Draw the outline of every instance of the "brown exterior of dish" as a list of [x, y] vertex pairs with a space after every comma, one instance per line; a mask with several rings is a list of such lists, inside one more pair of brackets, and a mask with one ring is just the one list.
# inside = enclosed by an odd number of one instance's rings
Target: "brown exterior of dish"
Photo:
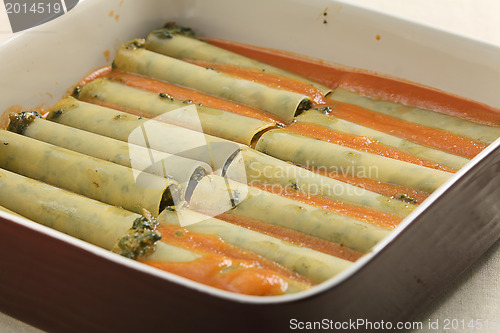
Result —
[[[296, 300], [273, 303], [245, 303], [203, 293], [160, 277], [132, 269], [74, 245], [11, 221], [1, 219], [0, 231], [0, 310], [42, 329], [52, 332], [115, 332], [150, 331], [193, 332], [231, 332], [238, 329], [249, 331], [284, 332], [290, 330], [290, 320], [309, 321], [320, 320], [346, 321], [360, 318], [373, 321], [394, 321], [408, 320], [485, 251], [500, 237], [500, 148], [497, 148], [472, 168], [424, 211], [387, 246], [353, 275], [323, 292]], [[443, 240], [443, 235], [452, 238], [453, 242]]]

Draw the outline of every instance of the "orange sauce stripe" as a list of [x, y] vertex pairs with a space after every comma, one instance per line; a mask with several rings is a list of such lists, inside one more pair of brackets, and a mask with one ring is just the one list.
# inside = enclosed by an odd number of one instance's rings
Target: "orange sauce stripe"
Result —
[[256, 267], [243, 267], [223, 273], [222, 270], [238, 265], [242, 266], [242, 263], [225, 257], [221, 255], [210, 254], [189, 262], [163, 262], [147, 260], [141, 261], [150, 266], [217, 288], [237, 293], [258, 296], [269, 296], [282, 295], [286, 290], [287, 284], [278, 274]]
[[272, 185], [251, 185], [265, 191], [280, 195], [303, 203], [340, 214], [348, 216], [389, 229], [393, 229], [400, 223], [402, 219], [396, 216], [385, 213], [375, 210], [346, 203], [334, 200], [318, 195], [310, 195], [302, 191], [274, 184]]
[[[175, 263], [151, 261], [145, 260], [144, 263], [217, 288], [252, 295], [280, 295], [286, 290], [286, 283], [283, 277], [298, 281], [307, 285], [313, 285], [309, 280], [275, 263], [256, 254], [225, 242], [217, 236], [195, 233], [180, 227], [168, 225], [160, 225], [156, 230], [162, 234], [162, 240], [170, 244], [189, 249], [202, 255], [202, 257], [193, 261]], [[240, 268], [224, 272], [227, 267], [235, 267]]]
[[77, 83], [76, 87], [81, 87], [94, 80], [103, 77], [109, 76], [112, 70], [112, 66], [106, 66], [101, 68], [100, 68], [90, 73]]
[[409, 140], [427, 146], [431, 147], [467, 158], [472, 158], [488, 146], [481, 143], [446, 131], [408, 122], [363, 108], [355, 105], [331, 100], [331, 114], [339, 118], [349, 121]]
[[274, 262], [254, 253], [228, 243], [223, 241], [220, 237], [213, 235], [202, 234], [189, 231], [188, 229], [175, 226], [165, 225], [160, 225], [157, 229], [162, 235], [162, 239], [167, 241], [171, 244], [173, 244], [206, 254], [212, 253], [216, 253], [239, 260], [245, 260], [253, 262], [258, 266], [264, 268], [277, 271], [281, 274], [304, 283], [310, 283], [307, 279], [295, 273], [293, 273]]
[[280, 122], [278, 118], [262, 110], [254, 108], [241, 104], [203, 93], [190, 89], [147, 77], [115, 69], [103, 76], [105, 77], [112, 78], [116, 81], [132, 87], [156, 93], [164, 93], [176, 99], [183, 100], [189, 100], [197, 104], [201, 104], [205, 106], [235, 113], [245, 116], [273, 122], [277, 123]]
[[232, 214], [224, 213], [216, 217], [227, 222], [277, 238], [281, 239], [298, 246], [308, 247], [308, 248], [347, 260], [354, 262], [363, 255], [361, 253], [335, 243], [331, 242], [312, 236], [290, 229], [275, 225], [268, 224], [257, 220], [236, 216]]
[[107, 102], [102, 101], [91, 98], [83, 98], [85, 99], [80, 99], [85, 102], [90, 103], [115, 110], [124, 112], [145, 118], [151, 118], [154, 116], [145, 113], [139, 110], [123, 106], [119, 106], [113, 103]]
[[375, 99], [388, 100], [405, 105], [414, 106], [424, 109], [433, 110], [445, 114], [458, 117], [486, 125], [496, 126], [500, 126], [500, 110], [481, 103], [446, 93], [432, 88], [406, 82], [399, 80], [393, 80], [366, 73], [358, 73], [355, 72], [343, 74], [338, 83], [338, 86], [347, 88], [362, 95], [371, 97]]
[[419, 204], [425, 200], [429, 195], [428, 193], [411, 188], [382, 182], [367, 178], [358, 177], [351, 175], [311, 168], [310, 170], [322, 175], [356, 186], [360, 187], [373, 192], [392, 198], [399, 199], [403, 195], [414, 200], [416, 204]]
[[483, 124], [495, 126], [500, 125], [500, 110], [491, 106], [441, 91], [437, 89], [402, 80], [356, 70], [337, 67], [324, 61], [308, 58], [282, 51], [267, 49], [218, 39], [204, 38], [210, 43], [217, 46], [262, 62], [297, 74], [332, 88], [345, 87], [354, 90], [363, 95], [372, 97], [376, 99], [383, 99], [431, 110], [459, 117]]
[[330, 142], [347, 147], [399, 160], [427, 167], [441, 170], [449, 172], [454, 172], [456, 171], [446, 166], [442, 166], [437, 163], [421, 159], [410, 154], [405, 153], [379, 143], [369, 137], [357, 136], [329, 129], [325, 127], [315, 124], [298, 122], [290, 125], [285, 128], [287, 131]]
[[326, 101], [320, 90], [306, 82], [296, 79], [276, 74], [261, 71], [257, 69], [249, 68], [226, 64], [218, 64], [202, 61], [190, 61], [188, 62], [204, 67], [210, 67], [220, 72], [240, 78], [272, 87], [299, 93], [310, 97], [313, 103], [317, 105], [322, 105], [326, 104]]

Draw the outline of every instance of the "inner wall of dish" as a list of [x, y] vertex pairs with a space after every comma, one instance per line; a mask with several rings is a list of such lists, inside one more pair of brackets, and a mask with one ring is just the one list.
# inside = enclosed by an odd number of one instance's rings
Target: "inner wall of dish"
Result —
[[[460, 57], [455, 57], [451, 60], [448, 58], [449, 54], [445, 53], [437, 47], [435, 49], [433, 43], [427, 44], [432, 46], [423, 47], [415, 35], [407, 35], [400, 39], [398, 44], [382, 44], [387, 40], [391, 40], [401, 36], [392, 34], [386, 32], [388, 25], [380, 24], [376, 26], [380, 31], [380, 39], [374, 37], [374, 41], [369, 39], [372, 33], [368, 34], [368, 28], [372, 22], [371, 20], [361, 20], [361, 18], [365, 18], [366, 12], [361, 9], [351, 7], [344, 4], [336, 4], [332, 7], [324, 8], [319, 12], [324, 18], [312, 20], [318, 25], [308, 24], [306, 17], [312, 17], [312, 14], [318, 12], [318, 6], [305, 6], [301, 12], [290, 12], [280, 29], [273, 30], [275, 34], [265, 34], [257, 33], [263, 29], [268, 30], [271, 26], [259, 25], [252, 34], [248, 34], [249, 37], [241, 38], [231, 38], [231, 36], [246, 36], [238, 29], [245, 29], [247, 23], [248, 17], [253, 18], [254, 12], [252, 10], [250, 16], [245, 15], [246, 19], [238, 20], [242, 18], [237, 14], [229, 18], [239, 22], [229, 33], [226, 26], [232, 22], [227, 22], [223, 25], [219, 22], [214, 22], [210, 19], [211, 15], [200, 15], [197, 13], [210, 13], [212, 9], [207, 8], [205, 3], [199, 2], [190, 7], [189, 14], [183, 17], [185, 8], [175, 8], [180, 11], [178, 22], [185, 24], [193, 23], [192, 27], [201, 32], [200, 34], [217, 37], [221, 37], [248, 42], [259, 45], [300, 52], [300, 53], [342, 63], [349, 66], [359, 67], [391, 74], [404, 77], [408, 79], [424, 83], [435, 82], [439, 88], [443, 77], [452, 78], [449, 91], [456, 92], [460, 91], [462, 87], [455, 87], [453, 83], [458, 81], [457, 77], [447, 75], [449, 69], [455, 66], [461, 66], [464, 70], [463, 75], [468, 75], [467, 68], [463, 63], [471, 63], [471, 60]], [[20, 76], [25, 79], [32, 77], [37, 79], [30, 81], [30, 85], [36, 85], [40, 87], [39, 83], [45, 80], [47, 76], [43, 74], [65, 71], [71, 72], [74, 66], [71, 62], [61, 65], [52, 60], [53, 62], [42, 65], [41, 59], [33, 61], [31, 65], [26, 71], [26, 73], [22, 72]], [[413, 72], [413, 66], [402, 66], [401, 59], [404, 59], [403, 63], [407, 61], [412, 63], [418, 59], [424, 68], [430, 68], [437, 65], [441, 60], [446, 59], [451, 65], [442, 69], [441, 75], [432, 76], [432, 74], [426, 75], [422, 80], [414, 79], [423, 71], [417, 71]], [[261, 134], [255, 146], [259, 151], [267, 153], [273, 149], [272, 146], [273, 142], [278, 142], [277, 146], [285, 146], [279, 142], [279, 132], [273, 137], [270, 130]], [[18, 46], [15, 50], [12, 48], [6, 52], [7, 57], [16, 57], [19, 53], [19, 48], [23, 48], [25, 52], [27, 48], [40, 47], [43, 59], [45, 49], [42, 48], [43, 42], [27, 34], [28, 41], [23, 46], [15, 40], [11, 43]], [[491, 78], [497, 73], [491, 71], [487, 61], [481, 66], [475, 66], [475, 70], [468, 77], [471, 84], [479, 80], [479, 76], [485, 82], [484, 77]], [[95, 32], [102, 31], [103, 28], [109, 28], [110, 34], [120, 24], [120, 20], [117, 22], [108, 21], [104, 20], [105, 24], [101, 23], [96, 27], [90, 27], [89, 30]], [[478, 93], [472, 93], [468, 90], [464, 96], [476, 95], [480, 101], [495, 102], [495, 100], [489, 97], [490, 91], [487, 89], [479, 89]], [[75, 59], [80, 57], [74, 49], [67, 50], [67, 46], [57, 42], [55, 47], [65, 51], [65, 58], [69, 56]], [[302, 44], [300, 37], [311, 36], [315, 36], [319, 39], [314, 43], [304, 49], [297, 46]], [[56, 99], [53, 94], [45, 93], [37, 102], [33, 102], [28, 99], [27, 104], [38, 105]], [[291, 26], [294, 18], [306, 25], [308, 29], [297, 31], [297, 35], [289, 32], [294, 30], [288, 30], [288, 24], [290, 29], [298, 29]], [[347, 22], [351, 17], [355, 17], [366, 23], [358, 23], [348, 34], [343, 32], [348, 30], [345, 27], [352, 23]], [[340, 43], [346, 47], [332, 49], [325, 47], [325, 41], [321, 38], [328, 35], [328, 41], [333, 44]], [[145, 31], [141, 20], [136, 18], [132, 20], [132, 27], [136, 28], [140, 25], [139, 31]], [[132, 29], [125, 31], [120, 31], [117, 36], [126, 36], [130, 34], [135, 37], [140, 36], [137, 32], [132, 33]], [[396, 198], [404, 202], [411, 203], [414, 198], [410, 195], [405, 194], [404, 197]], [[106, 44], [105, 50], [108, 50], [111, 44], [109, 42], [112, 38], [107, 35], [100, 45]], [[13, 94], [6, 99], [8, 101], [19, 97], [19, 90], [8, 88], [6, 90], [15, 90]], [[55, 86], [61, 86], [63, 82], [69, 82], [70, 78], [65, 78], [51, 83]], [[409, 27], [415, 28], [414, 34], [420, 33], [424, 35], [428, 32], [424, 29], [411, 26]], [[91, 57], [95, 62], [88, 68], [97, 67], [93, 64], [102, 64], [102, 60], [95, 57]], [[357, 251], [366, 252], [371, 246], [367, 248], [358, 245], [354, 245]], [[237, 205], [239, 200], [233, 194], [229, 201], [233, 205]], [[267, 17], [275, 13], [276, 8], [271, 8], [263, 14]], [[286, 161], [290, 161], [290, 155], [274, 156]], [[78, 51], [95, 54], [95, 51], [90, 52], [87, 45]], [[392, 57], [399, 51], [397, 58], [400, 61], [395, 66]], [[461, 47], [462, 40], [458, 38], [452, 39], [456, 43], [457, 47]], [[72, 78], [71, 83], [65, 84], [65, 89], [73, 84], [77, 81]], [[24, 106], [26, 98], [16, 100], [17, 105], [21, 101]], [[292, 2], [291, 8], [296, 8], [300, 3]], [[91, 9], [91, 5], [81, 8], [82, 11]], [[421, 56], [422, 52], [427, 55], [432, 53], [433, 57], [427, 56], [423, 58]], [[79, 70], [79, 77], [89, 69], [84, 70]], [[366, 50], [371, 50], [370, 57], [366, 57]], [[385, 54], [385, 59], [374, 55]], [[332, 29], [336, 32], [331, 35], [328, 34]], [[254, 154], [251, 150], [247, 150], [249, 155]], [[9, 69], [3, 69], [9, 76]], [[148, 12], [146, 12], [156, 17], [159, 15]], [[64, 39], [67, 33], [63, 33], [62, 38]], [[115, 36], [114, 42], [116, 47], [117, 40]], [[431, 53], [428, 49], [429, 47], [433, 49]], [[343, 29], [334, 29], [339, 26]], [[393, 19], [392, 24], [398, 20]], [[300, 164], [297, 160], [292, 162]], [[401, 45], [407, 46], [400, 49]], [[361, 47], [365, 52], [360, 52]], [[206, 197], [201, 197], [200, 202]], [[169, 230], [164, 230], [167, 235]], [[379, 59], [385, 60], [379, 63]], [[319, 232], [316, 236], [322, 236]], [[54, 67], [57, 63], [57, 72], [55, 67]], [[156, 267], [165, 268], [160, 265]], [[296, 187], [299, 184], [293, 183]], [[299, 209], [304, 208], [298, 205]], [[114, 10], [119, 12], [119, 8]], [[147, 25], [152, 25], [150, 21]], [[422, 176], [425, 178], [432, 176]], [[252, 196], [254, 194], [250, 193], [248, 195]], [[226, 220], [231, 219], [226, 216]], [[340, 241], [341, 245], [343, 245], [343, 241]], [[222, 30], [223, 26], [227, 29]], [[82, 47], [80, 44], [77, 49]], [[298, 141], [294, 144], [299, 145]], [[237, 5], [243, 5], [241, 2]], [[230, 6], [228, 3], [224, 6]], [[241, 10], [242, 6], [237, 8]], [[430, 190], [425, 187], [424, 190]], [[488, 75], [484, 76], [487, 71]], [[342, 97], [337, 95], [338, 98]]]

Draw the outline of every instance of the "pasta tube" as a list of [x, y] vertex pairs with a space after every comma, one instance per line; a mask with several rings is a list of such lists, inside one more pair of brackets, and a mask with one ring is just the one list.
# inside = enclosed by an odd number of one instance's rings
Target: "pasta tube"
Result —
[[2, 211], [13, 215], [22, 216], [2, 206], [0, 206], [0, 211]]
[[[20, 215], [38, 223], [72, 236], [78, 238], [105, 249], [118, 252], [118, 241], [126, 235], [134, 224], [143, 219], [141, 215], [76, 194], [6, 170], [0, 169], [0, 204]], [[147, 258], [154, 258], [158, 260], [178, 262], [195, 260], [199, 255], [188, 250], [173, 245], [154, 241], [155, 252]], [[145, 243], [141, 246], [131, 252], [148, 254], [152, 248], [145, 247]], [[136, 235], [144, 241], [149, 235]], [[132, 257], [131, 253], [127, 251], [128, 257]]]
[[144, 208], [156, 216], [165, 208], [180, 203], [179, 185], [172, 180], [145, 173], [141, 175], [141, 179], [135, 179], [132, 169], [75, 152], [5, 130], [0, 130], [0, 167], [19, 174], [46, 182], [55, 186], [63, 188], [112, 205], [118, 206], [137, 213], [142, 213]]
[[192, 30], [180, 27], [170, 25], [167, 27], [151, 32], [146, 39], [145, 48], [149, 50], [179, 59], [198, 60], [206, 61], [219, 64], [227, 64], [260, 70], [270, 73], [292, 78], [306, 82], [320, 90], [324, 96], [331, 92], [330, 88], [300, 76], [235, 53], [210, 44], [196, 38]]
[[370, 137], [383, 144], [401, 151], [423, 159], [435, 162], [441, 165], [449, 167], [456, 170], [462, 168], [465, 164], [469, 162], [469, 159], [442, 151], [428, 147], [382, 132], [331, 116], [322, 113], [314, 110], [310, 110], [298, 116], [296, 120], [300, 122], [304, 122], [311, 123], [326, 127], [330, 129], [358, 136], [363, 136]]
[[[190, 249], [160, 240], [162, 235], [155, 230], [157, 222], [146, 214], [144, 216], [127, 211], [118, 207], [108, 205], [68, 191], [4, 170], [0, 169], [0, 202], [17, 213], [36, 222], [129, 258], [136, 259], [147, 262], [188, 265], [204, 258], [205, 254], [196, 252]], [[284, 281], [284, 293], [293, 293], [307, 289], [309, 286], [299, 281], [292, 280], [286, 276], [278, 274], [273, 274]], [[246, 266], [229, 264], [226, 268], [228, 272], [235, 270], [246, 269]], [[224, 273], [220, 272], [222, 279]]]
[[[242, 147], [242, 160], [236, 160], [235, 163], [243, 163], [246, 171], [246, 179], [249, 184], [277, 184], [282, 186], [295, 188], [312, 195], [317, 195], [371, 209], [377, 210], [403, 218], [405, 217], [415, 209], [416, 205], [387, 197], [371, 191], [336, 180], [283, 161], [250, 148]], [[229, 170], [229, 175], [237, 174], [233, 170]], [[229, 168], [233, 167], [232, 163]]]
[[285, 122], [291, 122], [294, 116], [302, 111], [310, 108], [311, 102], [307, 96], [267, 86], [220, 73], [212, 69], [202, 67], [144, 49], [143, 42], [136, 40], [126, 44], [120, 48], [112, 64], [119, 69], [152, 77], [161, 80], [191, 88], [210, 94], [248, 105], [266, 111], [279, 117]]
[[413, 188], [431, 193], [451, 177], [450, 173], [413, 164], [345, 147], [332, 143], [314, 139], [279, 129], [269, 131], [263, 134], [257, 143], [256, 149], [262, 152], [284, 160], [311, 167], [315, 167], [361, 177], [365, 177], [388, 183], [396, 184]]
[[214, 171], [222, 170], [227, 161], [235, 152], [239, 151], [239, 144], [226, 140], [184, 128], [153, 120], [143, 119], [142, 117], [84, 102], [69, 97], [56, 104], [49, 113], [46, 119], [62, 124], [141, 146], [151, 149], [160, 151], [207, 163], [211, 166]]
[[274, 123], [248, 117], [225, 111], [207, 107], [201, 105], [187, 104], [182, 101], [176, 100], [166, 95], [158, 94], [131, 87], [105, 79], [97, 79], [82, 87], [77, 97], [82, 100], [103, 102], [127, 110], [134, 110], [147, 117], [173, 124], [219, 137], [244, 144], [250, 145], [256, 134], [268, 128], [275, 127]]
[[[308, 278], [315, 283], [320, 283], [336, 275], [350, 266], [351, 262], [307, 248], [294, 245], [285, 241], [214, 218], [207, 216], [199, 216], [202, 214], [188, 210], [176, 211], [178, 212], [166, 211], [162, 212], [158, 219], [159, 223], [165, 223], [175, 225], [182, 225], [191, 219], [195, 220], [196, 223], [188, 223], [187, 229], [197, 233], [215, 235], [223, 239], [224, 241], [239, 247], [256, 253]], [[179, 215], [183, 215], [181, 220]]]
[[415, 107], [407, 106], [390, 101], [374, 100], [342, 88], [338, 88], [328, 97], [339, 101], [353, 104], [403, 120], [434, 128], [441, 129], [475, 140], [489, 144], [500, 137], [500, 127], [490, 126], [476, 123], [457, 117]]
[[[238, 184], [216, 176], [206, 176], [194, 190], [190, 203], [190, 209], [210, 214], [213, 210], [222, 211], [221, 207], [227, 208], [227, 213], [281, 226], [334, 242], [363, 253], [367, 252], [390, 232], [386, 229], [366, 222], [301, 203], [294, 200], [242, 184]], [[217, 206], [207, 206], [206, 199], [209, 195], [224, 198]], [[228, 182], [232, 193], [228, 194]], [[242, 192], [245, 196], [241, 197]]]
[[174, 180], [182, 186], [182, 195], [189, 200], [189, 192], [196, 185], [197, 181], [208, 174], [212, 173], [211, 167], [206, 163], [150, 149], [70, 127], [43, 119], [35, 112], [23, 112], [11, 116], [8, 129], [31, 138], [101, 159], [127, 167], [132, 168], [136, 178], [143, 172]]

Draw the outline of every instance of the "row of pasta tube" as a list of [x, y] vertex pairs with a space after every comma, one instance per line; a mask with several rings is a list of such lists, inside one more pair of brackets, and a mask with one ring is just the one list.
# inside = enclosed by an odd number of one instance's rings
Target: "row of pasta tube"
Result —
[[[128, 42], [119, 49], [111, 67], [100, 70], [81, 81], [70, 95], [45, 112], [28, 111], [11, 114], [6, 130], [0, 131], [0, 204], [4, 209], [130, 258], [214, 287], [240, 293], [265, 296], [299, 292], [323, 282], [344, 271], [383, 239], [431, 193], [444, 183], [473, 157], [499, 136], [498, 125], [366, 97], [342, 87], [331, 88], [283, 70], [220, 48], [197, 38], [190, 29], [168, 25], [148, 35], [148, 39]], [[402, 135], [381, 125], [389, 118], [404, 133], [403, 125], [420, 130], [426, 135]], [[380, 113], [382, 121], [366, 122], [363, 113]]]

